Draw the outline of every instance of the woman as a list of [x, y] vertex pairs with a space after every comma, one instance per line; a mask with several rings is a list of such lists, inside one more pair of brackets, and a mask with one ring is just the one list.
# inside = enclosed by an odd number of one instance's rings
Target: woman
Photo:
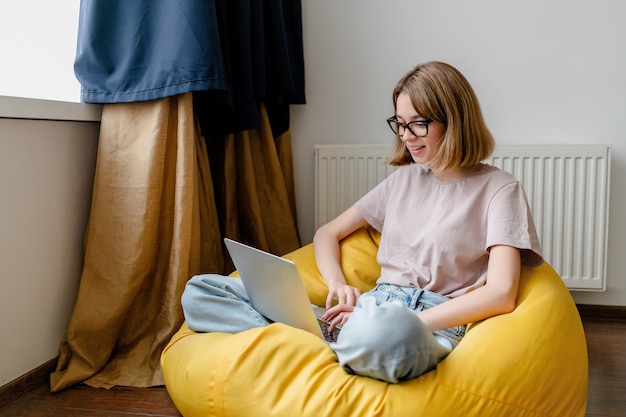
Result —
[[[459, 343], [465, 332], [465, 324], [512, 311], [515, 306], [521, 264], [537, 265], [542, 262], [539, 244], [524, 192], [519, 182], [506, 172], [481, 163], [492, 151], [495, 143], [484, 122], [476, 96], [465, 78], [454, 68], [441, 62], [432, 62], [414, 68], [400, 80], [393, 92], [395, 115], [387, 121], [396, 136], [395, 150], [390, 163], [402, 166], [345, 212], [319, 229], [314, 238], [316, 263], [329, 288], [326, 318], [332, 327], [343, 325], [337, 341], [331, 345], [343, 367], [350, 372], [390, 382], [414, 378], [431, 369]], [[240, 280], [216, 275], [197, 275], [187, 283], [182, 299], [187, 324], [191, 330], [234, 333], [269, 324], [252, 306]], [[354, 231], [369, 224], [382, 233], [377, 259], [381, 266], [381, 275], [375, 288], [362, 296], [356, 288], [347, 285], [340, 266], [339, 241]]]
[[[416, 377], [430, 370], [454, 348], [464, 335], [466, 324], [514, 310], [518, 289], [521, 265], [537, 265], [542, 263], [540, 247], [522, 185], [506, 172], [480, 162], [492, 153], [494, 141], [485, 124], [475, 93], [463, 75], [449, 64], [431, 62], [415, 67], [400, 80], [393, 91], [394, 116], [387, 120], [396, 137], [390, 164], [402, 166], [345, 212], [319, 229], [314, 238], [316, 262], [329, 288], [326, 318], [333, 326], [344, 325], [333, 347], [343, 368], [354, 373], [392, 382]], [[381, 264], [381, 275], [375, 288], [362, 296], [356, 288], [347, 285], [340, 266], [339, 241], [354, 231], [369, 224], [382, 233], [377, 261]]]

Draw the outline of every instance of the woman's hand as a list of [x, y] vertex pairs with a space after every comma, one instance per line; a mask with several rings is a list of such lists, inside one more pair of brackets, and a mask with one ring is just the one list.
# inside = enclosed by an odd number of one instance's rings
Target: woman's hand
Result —
[[329, 331], [333, 331], [337, 326], [343, 326], [346, 322], [354, 309], [354, 305], [342, 304], [337, 304], [327, 310], [321, 319], [329, 323]]
[[[348, 319], [350, 314], [354, 309], [358, 298], [361, 294], [359, 290], [356, 288], [346, 284], [337, 284], [330, 287], [326, 303], [327, 312], [320, 318], [330, 324], [329, 331], [333, 331], [336, 326], [342, 326]], [[338, 301], [337, 305], [332, 306], [333, 299]]]
[[337, 304], [345, 304], [351, 306], [355, 306], [357, 300], [361, 293], [358, 289], [352, 286], [346, 284], [340, 283], [329, 286], [329, 292], [326, 301], [326, 308], [329, 309], [333, 306], [333, 300], [337, 300]]
[[[331, 332], [337, 325], [343, 325], [347, 320], [361, 294], [358, 289], [347, 284], [341, 265], [341, 252], [339, 242], [344, 238], [358, 229], [368, 224], [354, 207], [350, 207], [337, 217], [319, 228], [313, 238], [316, 264], [329, 289], [326, 304], [327, 312], [322, 318], [332, 324], [330, 325]], [[337, 305], [333, 307], [333, 301], [337, 299]]]

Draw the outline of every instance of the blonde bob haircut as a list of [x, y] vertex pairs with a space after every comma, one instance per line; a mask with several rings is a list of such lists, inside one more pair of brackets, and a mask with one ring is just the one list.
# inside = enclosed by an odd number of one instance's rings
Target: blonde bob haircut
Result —
[[[445, 132], [441, 140], [438, 152], [429, 165], [434, 168], [441, 169], [476, 166], [492, 154], [495, 142], [484, 121], [478, 100], [469, 82], [457, 69], [443, 62], [430, 62], [416, 66], [400, 79], [393, 91], [394, 115], [398, 96], [403, 93], [408, 95], [416, 112], [425, 119], [440, 122], [445, 126]], [[398, 166], [415, 163], [401, 138], [396, 135], [393, 149], [388, 161], [390, 165]]]

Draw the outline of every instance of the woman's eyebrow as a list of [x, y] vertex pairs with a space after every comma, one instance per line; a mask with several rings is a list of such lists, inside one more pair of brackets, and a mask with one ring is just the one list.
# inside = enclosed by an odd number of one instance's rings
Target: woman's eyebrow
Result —
[[419, 121], [426, 120], [425, 118], [417, 114], [410, 116], [412, 117], [406, 118], [399, 116], [401, 115], [396, 114], [396, 118], [399, 119], [403, 120], [408, 122], [408, 121], [412, 122], [415, 121]]

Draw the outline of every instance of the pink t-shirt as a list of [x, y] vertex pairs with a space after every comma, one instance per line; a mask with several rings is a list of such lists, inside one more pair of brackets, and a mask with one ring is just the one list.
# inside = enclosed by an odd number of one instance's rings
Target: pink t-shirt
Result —
[[509, 173], [489, 165], [484, 165], [474, 174], [457, 180], [443, 181], [435, 177], [426, 165], [412, 164], [398, 169], [367, 194], [355, 203], [355, 207], [370, 225], [382, 233], [377, 259], [381, 267], [381, 275], [378, 282], [421, 288], [447, 296], [454, 297], [483, 285], [486, 279], [489, 247], [500, 244], [521, 248], [522, 265], [539, 266], [543, 261], [539, 242], [524, 190], [519, 182]]

